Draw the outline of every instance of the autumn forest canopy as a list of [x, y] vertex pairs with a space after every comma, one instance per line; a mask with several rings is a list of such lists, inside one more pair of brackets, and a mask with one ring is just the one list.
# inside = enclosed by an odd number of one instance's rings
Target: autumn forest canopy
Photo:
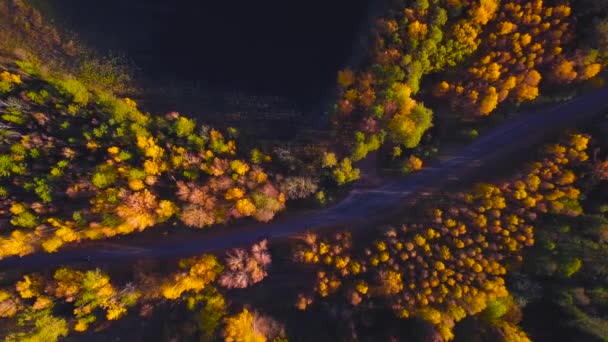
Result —
[[[298, 341], [608, 341], [608, 117], [601, 96], [606, 92], [603, 69], [608, 62], [608, 2], [585, 0], [395, 0], [300, 4], [281, 2], [211, 5], [182, 0], [171, 5], [158, 1], [107, 1], [91, 5], [81, 1], [63, 0], [49, 4], [23, 0], [0, 0], [0, 339], [8, 341], [105, 340]], [[249, 91], [307, 101], [316, 112], [301, 120], [259, 97], [240, 94], [222, 114], [178, 112], [197, 103], [183, 104], [180, 82], [194, 82], [217, 88], [208, 97], [226, 91]], [[288, 217], [311, 223], [303, 231], [260, 233], [264, 226], [284, 230]], [[354, 213], [369, 216], [360, 222], [336, 220]], [[156, 103], [177, 103], [178, 108], [160, 112]], [[399, 194], [382, 191], [385, 184], [401, 186]], [[539, 114], [561, 116], [539, 123]], [[50, 252], [65, 259], [44, 259]], [[278, 134], [295, 125], [294, 134]], [[139, 250], [156, 257], [138, 257]], [[366, 195], [379, 203], [366, 204]]]

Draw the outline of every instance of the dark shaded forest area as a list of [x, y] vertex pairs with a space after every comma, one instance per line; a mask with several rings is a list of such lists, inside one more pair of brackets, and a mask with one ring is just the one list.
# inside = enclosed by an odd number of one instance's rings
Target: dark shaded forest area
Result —
[[369, 29], [366, 20], [371, 0], [339, 1], [265, 1], [261, 2], [241, 1], [211, 1], [179, 0], [175, 1], [147, 0], [125, 1], [119, 0], [97, 1], [59, 0], [46, 5], [49, 11], [61, 22], [102, 51], [111, 50], [124, 53], [151, 79], [208, 82], [211, 86], [231, 90], [238, 89], [295, 97], [314, 102], [322, 92], [335, 86], [335, 71], [350, 62], [356, 35]]

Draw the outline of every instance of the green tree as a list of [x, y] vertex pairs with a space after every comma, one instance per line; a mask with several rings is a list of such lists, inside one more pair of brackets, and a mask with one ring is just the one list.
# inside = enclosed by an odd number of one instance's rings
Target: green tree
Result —
[[175, 128], [176, 134], [180, 137], [185, 137], [189, 135], [193, 132], [196, 127], [196, 123], [195, 120], [186, 118], [187, 117], [180, 116], [175, 122]]
[[60, 318], [53, 316], [50, 309], [40, 310], [35, 310], [27, 309], [18, 316], [18, 321], [17, 326], [23, 331], [7, 334], [5, 341], [8, 342], [52, 342], [56, 341], [61, 337], [66, 337], [68, 333], [68, 327], [66, 321]]
[[92, 177], [91, 181], [93, 185], [97, 187], [102, 189], [110, 186], [116, 182], [118, 178], [118, 174], [115, 168], [111, 166], [107, 165], [100, 166]]
[[411, 111], [410, 113], [396, 113], [388, 124], [390, 139], [396, 144], [401, 144], [408, 148], [416, 147], [419, 143], [423, 135], [432, 125], [432, 111], [421, 104], [417, 104]]
[[203, 333], [202, 340], [205, 341], [214, 341], [215, 339], [216, 333], [226, 313], [226, 304], [223, 296], [213, 287], [209, 286], [208, 288], [210, 293], [206, 297], [206, 302], [204, 307], [197, 313], [197, 324], [199, 328]]

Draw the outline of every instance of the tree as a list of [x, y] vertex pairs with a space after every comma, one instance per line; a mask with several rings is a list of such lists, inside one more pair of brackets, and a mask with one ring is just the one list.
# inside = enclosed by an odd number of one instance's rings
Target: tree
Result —
[[20, 308], [20, 304], [17, 299], [13, 297], [10, 293], [0, 290], [0, 318], [10, 318], [15, 316]]
[[50, 309], [40, 310], [34, 310], [28, 309], [19, 315], [18, 320], [18, 327], [26, 331], [7, 334], [5, 342], [55, 342], [61, 337], [66, 337], [68, 334], [68, 327], [66, 321], [60, 318], [53, 316]]
[[355, 76], [352, 70], [346, 69], [348, 70], [339, 71], [338, 74], [338, 83], [341, 87], [346, 88], [353, 84], [355, 80]]
[[316, 181], [308, 177], [288, 177], [281, 182], [280, 186], [281, 192], [285, 194], [289, 199], [303, 199], [308, 197], [313, 194], [318, 190], [318, 186]]
[[178, 137], [186, 137], [190, 135], [194, 130], [196, 126], [196, 122], [195, 120], [186, 118], [187, 117], [180, 116], [174, 123], [175, 127], [175, 131]]
[[404, 285], [401, 278], [401, 274], [391, 270], [388, 271], [384, 271], [380, 273], [381, 283], [382, 281], [383, 290], [386, 295], [393, 295], [398, 293], [402, 290]]
[[337, 166], [337, 159], [335, 153], [329, 152], [331, 153], [325, 152], [323, 156], [322, 167], [325, 168], [330, 168], [335, 166], [336, 164]]
[[594, 171], [594, 175], [598, 180], [603, 181], [607, 181], [608, 179], [608, 160], [604, 160], [606, 161], [600, 161], [596, 163], [595, 162]]
[[278, 322], [272, 317], [267, 315], [264, 315], [256, 311], [253, 314], [253, 326], [255, 331], [266, 338], [268, 340], [275, 342], [287, 342], [284, 326]]
[[256, 207], [255, 206], [251, 201], [251, 200], [247, 198], [242, 198], [244, 199], [239, 199], [236, 203], [236, 208], [239, 213], [244, 216], [249, 216], [253, 215], [256, 211]]
[[432, 111], [421, 104], [416, 104], [409, 113], [399, 113], [395, 114], [389, 123], [389, 135], [394, 143], [403, 145], [408, 148], [412, 148], [418, 145], [425, 131], [432, 126]]
[[128, 306], [134, 305], [139, 297], [139, 293], [133, 289], [127, 286], [126, 288], [119, 291], [111, 284], [109, 276], [98, 269], [83, 272], [64, 267], [57, 270], [54, 274], [54, 278], [56, 283], [53, 289], [55, 297], [60, 298], [65, 298], [65, 302], [74, 302], [74, 308], [73, 312], [78, 320], [74, 328], [77, 331], [84, 331], [88, 329], [89, 325], [97, 320], [96, 312], [99, 308], [105, 310], [107, 320], [116, 320], [125, 314]]
[[38, 224], [38, 218], [30, 211], [28, 209], [24, 204], [20, 203], [14, 203], [9, 210], [14, 216], [10, 221], [11, 224], [17, 227], [30, 228], [35, 228]]
[[18, 255], [23, 256], [32, 253], [35, 249], [33, 245], [37, 240], [33, 233], [26, 233], [20, 230], [13, 230], [7, 238], [0, 237], [0, 255], [3, 256]]
[[499, 1], [493, 0], [480, 0], [479, 5], [475, 4], [470, 11], [471, 18], [473, 22], [477, 23], [479, 25], [486, 25], [495, 15], [498, 9], [499, 5]]
[[535, 70], [532, 70], [524, 76], [521, 84], [517, 90], [516, 98], [517, 102], [521, 102], [534, 99], [539, 95], [538, 85], [541, 79], [541, 76], [539, 72]]
[[101, 189], [106, 188], [112, 185], [117, 181], [118, 177], [116, 170], [112, 166], [106, 165], [101, 165], [98, 169], [93, 175], [91, 179], [92, 184]]
[[184, 207], [179, 216], [181, 221], [186, 225], [190, 227], [202, 228], [211, 225], [215, 222], [215, 218], [213, 214], [203, 207], [196, 205], [191, 204]]
[[421, 169], [423, 165], [423, 163], [421, 159], [414, 155], [410, 155], [410, 156], [405, 162], [403, 168], [403, 172], [408, 173], [417, 171]]
[[224, 337], [226, 342], [266, 342], [266, 337], [255, 330], [253, 323], [253, 316], [246, 308], [240, 313], [226, 318], [225, 320]]
[[267, 241], [263, 240], [251, 246], [251, 252], [241, 249], [233, 249], [227, 253], [226, 262], [226, 266], [218, 281], [220, 285], [229, 288], [245, 288], [261, 281], [267, 276], [267, 270], [271, 263], [271, 257], [267, 249]]
[[15, 86], [16, 85], [21, 84], [21, 78], [18, 74], [13, 74], [5, 70], [1, 73], [0, 74], [0, 93], [6, 93], [12, 90]]
[[200, 292], [209, 284], [215, 280], [218, 275], [223, 269], [222, 265], [218, 262], [215, 256], [211, 255], [202, 255], [204, 256], [185, 259], [180, 261], [180, 266], [184, 271], [178, 273], [173, 275], [172, 280], [165, 281], [161, 287], [162, 295], [168, 299], [177, 299], [186, 291]]
[[155, 195], [145, 188], [143, 191], [139, 191], [126, 196], [124, 202], [116, 208], [116, 214], [125, 222], [117, 228], [122, 232], [128, 233], [135, 229], [142, 231], [146, 228], [153, 226], [156, 222], [156, 210], [158, 207], [158, 203]]
[[210, 295], [206, 296], [206, 301], [205, 305], [198, 314], [198, 318], [197, 322], [204, 335], [204, 341], [214, 341], [217, 330], [221, 323], [223, 318], [226, 314], [226, 304], [223, 296], [214, 288]]
[[577, 78], [577, 74], [574, 63], [562, 57], [553, 71], [553, 77], [557, 80], [564, 83], [569, 83], [573, 81]]
[[495, 87], [490, 86], [492, 87], [489, 87], [485, 96], [481, 101], [480, 104], [479, 111], [481, 115], [488, 115], [492, 112], [493, 112], [496, 107], [498, 103], [499, 97]]
[[231, 169], [237, 174], [241, 176], [248, 172], [250, 168], [245, 162], [238, 160], [233, 160], [230, 164]]
[[352, 161], [348, 158], [344, 158], [340, 163], [338, 167], [333, 170], [333, 174], [334, 178], [339, 185], [341, 185], [358, 179], [360, 174], [360, 170], [352, 167]]

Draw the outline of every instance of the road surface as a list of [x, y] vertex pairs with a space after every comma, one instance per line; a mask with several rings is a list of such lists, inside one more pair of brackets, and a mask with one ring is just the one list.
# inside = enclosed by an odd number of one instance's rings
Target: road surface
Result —
[[22, 270], [56, 266], [86, 260], [97, 262], [123, 262], [140, 258], [183, 257], [251, 244], [262, 237], [282, 238], [309, 230], [336, 227], [354, 228], [367, 226], [403, 208], [405, 200], [417, 198], [420, 193], [440, 189], [450, 181], [470, 175], [487, 173], [499, 159], [503, 164], [505, 159], [527, 150], [566, 128], [589, 122], [595, 116], [608, 111], [608, 88], [603, 88], [586, 94], [567, 102], [534, 112], [524, 113], [500, 127], [478, 138], [475, 142], [460, 150], [440, 157], [439, 161], [415, 174], [393, 181], [376, 188], [354, 190], [341, 202], [326, 209], [303, 211], [282, 215], [270, 223], [249, 223], [211, 229], [176, 240], [171, 237], [137, 246], [137, 240], [130, 242], [116, 240], [93, 242], [87, 242], [49, 254], [40, 252], [22, 257], [13, 257], [0, 261], [0, 270], [18, 269]]

